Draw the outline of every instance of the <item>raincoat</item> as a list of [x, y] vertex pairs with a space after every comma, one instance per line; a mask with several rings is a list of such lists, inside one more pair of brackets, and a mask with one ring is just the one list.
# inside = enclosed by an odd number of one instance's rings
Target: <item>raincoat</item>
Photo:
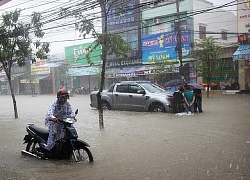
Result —
[[62, 124], [52, 121], [51, 120], [52, 118], [65, 117], [65, 116], [70, 117], [75, 117], [74, 111], [73, 110], [69, 102], [64, 103], [66, 104], [61, 105], [60, 106], [59, 101], [58, 99], [55, 101], [49, 106], [48, 111], [46, 115], [45, 121], [45, 125], [49, 128], [49, 135], [46, 146], [45, 147], [46, 149], [51, 150], [55, 145], [56, 141], [64, 138], [65, 136], [65, 130]]

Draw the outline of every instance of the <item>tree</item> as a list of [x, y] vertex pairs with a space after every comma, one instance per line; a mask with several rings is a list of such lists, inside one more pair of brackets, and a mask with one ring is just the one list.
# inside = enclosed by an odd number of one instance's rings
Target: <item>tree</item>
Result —
[[[99, 115], [99, 125], [100, 129], [104, 129], [103, 114], [103, 110], [101, 104], [101, 94], [103, 90], [105, 78], [105, 74], [107, 55], [115, 55], [118, 60], [122, 58], [129, 59], [127, 53], [132, 50], [130, 45], [117, 34], [108, 33], [107, 26], [107, 18], [109, 13], [111, 9], [114, 5], [117, 0], [92, 0], [91, 3], [99, 6], [101, 10], [102, 24], [102, 31], [103, 32], [99, 33], [95, 30], [94, 21], [96, 18], [92, 16], [84, 11], [74, 10], [76, 8], [74, 7], [62, 9], [62, 16], [69, 17], [73, 16], [78, 20], [76, 24], [76, 28], [84, 39], [88, 35], [95, 38], [94, 46], [90, 46], [86, 49], [88, 52], [86, 57], [90, 65], [91, 63], [90, 54], [95, 50], [101, 45], [102, 49], [101, 60], [102, 58], [101, 73], [101, 82], [99, 90], [97, 94], [98, 107]], [[126, 7], [121, 7], [120, 11], [115, 13], [123, 13]], [[82, 4], [89, 3], [89, 1], [85, 0]], [[96, 6], [92, 6], [93, 8]]]
[[[41, 29], [42, 25], [40, 22], [41, 15], [38, 13], [33, 13], [31, 16], [31, 21], [28, 25], [21, 22], [20, 18], [21, 10], [14, 10], [16, 11], [7, 12], [2, 15], [2, 21], [0, 25], [0, 62], [2, 63], [2, 67], [6, 74], [9, 84], [13, 102], [15, 118], [18, 118], [17, 106], [12, 84], [11, 78], [12, 74], [12, 66], [17, 63], [20, 67], [25, 65], [25, 59], [30, 58], [35, 63], [35, 57], [39, 58], [45, 58], [45, 53], [49, 53], [49, 43], [40, 43], [40, 39], [44, 36], [44, 34]], [[32, 58], [32, 49], [36, 49], [36, 54]], [[37, 41], [33, 43], [31, 39], [36, 39]]]
[[35, 83], [35, 79], [34, 75], [31, 74], [31, 68], [28, 66], [24, 74], [23, 75], [24, 79], [26, 79], [29, 83], [32, 96], [33, 96], [35, 92], [35, 87], [34, 89], [35, 86], [34, 81]]
[[201, 76], [205, 78], [208, 86], [207, 93], [207, 97], [209, 97], [209, 91], [211, 80], [213, 77], [215, 71], [218, 66], [218, 62], [220, 58], [219, 58], [221, 50], [221, 47], [217, 45], [217, 43], [213, 37], [206, 37], [201, 40], [201, 41], [197, 43], [197, 48], [194, 50], [192, 52], [193, 57], [197, 58], [197, 62], [196, 65], [198, 70], [201, 71]]
[[66, 87], [67, 90], [68, 81], [69, 77], [70, 77], [68, 73], [69, 67], [70, 67], [69, 64], [64, 63], [62, 64], [58, 67], [56, 68], [57, 76], [59, 77], [60, 81], [60, 88], [65, 87]]
[[166, 82], [166, 80], [172, 72], [172, 74], [174, 74], [173, 69], [174, 67], [173, 62], [165, 61], [161, 61], [157, 63], [156, 63], [154, 68], [156, 69], [153, 76], [155, 80], [158, 84], [160, 83], [163, 87]]

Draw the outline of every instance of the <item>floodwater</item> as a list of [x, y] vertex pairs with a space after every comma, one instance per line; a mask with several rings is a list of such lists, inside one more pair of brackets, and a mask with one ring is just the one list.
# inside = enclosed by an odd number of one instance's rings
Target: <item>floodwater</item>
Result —
[[55, 100], [55, 95], [39, 95], [35, 97], [20, 95], [16, 95], [19, 119], [14, 119], [14, 114], [11, 96], [0, 95], [0, 103], [0, 179], [21, 179], [28, 180], [59, 179], [66, 180], [70, 179], [79, 180], [85, 179], [102, 180], [124, 179], [137, 180], [149, 179], [154, 180], [212, 180], [216, 179], [225, 180], [250, 180], [250, 144], [245, 143], [250, 140], [250, 95], [242, 95], [212, 95], [208, 98], [203, 97], [203, 105], [204, 113], [196, 114], [192, 116], [176, 116], [175, 114], [120, 111], [104, 111], [104, 130], [99, 130], [98, 111], [89, 106], [90, 102], [88, 95], [79, 95], [71, 97], [69, 101], [74, 109], [79, 109], [78, 122], [74, 124], [78, 132], [79, 138], [87, 142], [91, 145], [90, 149], [94, 158], [94, 164], [85, 164], [70, 162], [66, 160], [43, 160], [21, 155], [21, 150], [26, 148], [22, 138], [26, 135], [25, 127], [28, 122], [44, 127], [44, 118], [49, 104]]

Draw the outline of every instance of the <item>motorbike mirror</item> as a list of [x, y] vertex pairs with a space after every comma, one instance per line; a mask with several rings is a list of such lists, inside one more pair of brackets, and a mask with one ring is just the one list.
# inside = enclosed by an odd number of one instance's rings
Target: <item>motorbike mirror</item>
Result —
[[78, 113], [78, 108], [75, 112], [75, 115], [79, 114]]

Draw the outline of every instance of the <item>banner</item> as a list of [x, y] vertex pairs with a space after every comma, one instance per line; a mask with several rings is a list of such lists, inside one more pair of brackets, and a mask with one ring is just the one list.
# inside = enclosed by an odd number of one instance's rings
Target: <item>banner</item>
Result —
[[[77, 45], [73, 46], [65, 47], [65, 55], [67, 63], [73, 65], [85, 66], [90, 65], [86, 58], [86, 54], [88, 53], [87, 49], [91, 44], [92, 46], [95, 44], [91, 43], [87, 43], [85, 44]], [[101, 62], [101, 56], [100, 58], [101, 52], [101, 47], [100, 45], [97, 49], [90, 54], [90, 59], [91, 63], [96, 64], [100, 64]]]
[[[154, 62], [158, 61], [159, 62], [172, 60], [170, 61], [176, 61], [178, 56], [177, 55], [176, 49], [177, 41], [175, 32], [164, 32], [166, 33], [161, 33], [157, 34], [142, 36], [142, 63], [145, 64]], [[191, 52], [190, 43], [191, 42], [190, 35], [190, 31], [186, 31], [181, 33], [182, 51], [182, 55], [183, 59], [187, 59], [190, 58], [190, 50]]]
[[31, 74], [33, 75], [46, 74], [50, 74], [50, 68], [48, 67], [38, 67], [45, 64], [46, 64], [46, 60], [44, 59], [39, 59], [37, 58], [35, 63], [33, 64], [31, 64]]

